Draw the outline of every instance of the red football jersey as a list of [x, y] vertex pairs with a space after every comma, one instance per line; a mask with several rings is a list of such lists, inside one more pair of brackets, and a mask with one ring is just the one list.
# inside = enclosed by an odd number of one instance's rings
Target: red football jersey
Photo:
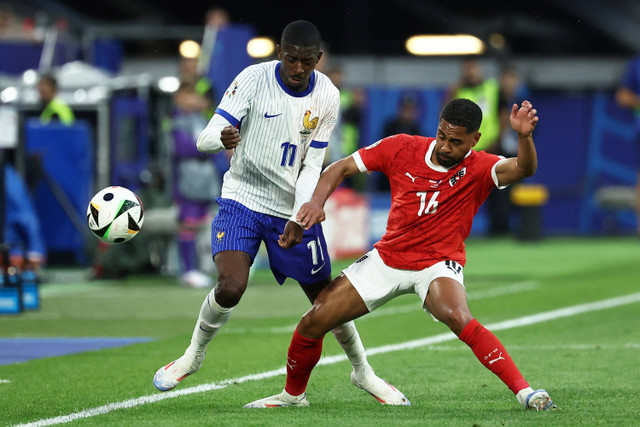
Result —
[[496, 184], [493, 167], [501, 158], [495, 155], [480, 151], [471, 150], [462, 162], [450, 169], [431, 163], [430, 157], [436, 143], [436, 139], [402, 134], [391, 136], [360, 150], [352, 156], [362, 171], [381, 171], [389, 178], [392, 198], [385, 235], [374, 245], [387, 265], [399, 269], [420, 270], [445, 260], [453, 260], [464, 266], [466, 259], [464, 241], [470, 233], [473, 217]]

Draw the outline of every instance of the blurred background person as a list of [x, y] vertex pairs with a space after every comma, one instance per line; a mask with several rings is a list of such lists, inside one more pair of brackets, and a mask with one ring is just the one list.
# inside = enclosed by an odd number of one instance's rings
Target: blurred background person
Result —
[[37, 87], [40, 98], [41, 107], [40, 120], [43, 124], [49, 124], [52, 120], [56, 120], [65, 125], [72, 125], [75, 121], [75, 116], [72, 110], [67, 103], [58, 96], [58, 81], [50, 74], [44, 74], [38, 82]]
[[216, 97], [214, 88], [212, 83], [208, 77], [198, 70], [198, 58], [191, 58], [181, 57], [179, 65], [179, 78], [181, 82], [189, 83], [193, 85], [196, 93], [201, 96], [203, 101], [204, 101], [208, 104], [203, 107], [203, 113], [207, 121], [212, 117], [215, 111], [215, 101]]
[[4, 163], [5, 211], [4, 236], [9, 253], [9, 263], [21, 270], [39, 270], [46, 260], [46, 249], [39, 222], [30, 194], [22, 178], [10, 163]]
[[420, 127], [418, 120], [419, 107], [420, 103], [418, 94], [413, 92], [408, 91], [401, 94], [398, 103], [396, 115], [385, 123], [383, 133], [383, 137], [399, 134], [420, 135], [421, 133]]
[[483, 150], [492, 153], [496, 152], [500, 133], [499, 102], [499, 82], [494, 78], [485, 78], [484, 72], [480, 63], [477, 58], [466, 58], [462, 61], [460, 79], [454, 86], [450, 88], [445, 103], [454, 98], [465, 98], [473, 101], [480, 106], [483, 114], [482, 124], [480, 128], [481, 138], [474, 148], [477, 152]]
[[218, 7], [214, 7], [206, 10], [204, 21], [204, 31], [201, 45], [200, 54], [197, 59], [183, 58], [180, 67], [181, 81], [193, 81], [196, 87], [196, 92], [210, 100], [212, 104], [204, 111], [209, 120], [215, 111], [215, 107], [217, 100], [221, 98], [215, 93], [215, 89], [213, 83], [208, 76], [211, 66], [212, 59], [219, 31], [230, 25], [230, 16], [226, 9]]
[[[480, 128], [481, 138], [473, 149], [477, 151], [485, 151], [495, 154], [502, 154], [502, 143], [501, 134], [510, 132], [509, 115], [511, 103], [506, 111], [506, 117], [502, 115], [500, 102], [501, 96], [501, 89], [499, 81], [494, 78], [486, 78], [480, 62], [475, 58], [466, 58], [461, 62], [460, 80], [450, 89], [446, 99], [463, 98], [470, 99], [480, 106], [483, 116]], [[511, 205], [509, 190], [500, 192], [492, 192], [486, 200], [489, 221], [488, 230], [489, 235], [496, 236], [510, 233], [509, 217]], [[507, 91], [511, 90], [510, 85], [511, 81], [505, 76], [505, 87]], [[511, 97], [505, 92], [504, 97]]]
[[[352, 88], [344, 86], [344, 70], [340, 67], [334, 67], [326, 71], [327, 76], [331, 79], [332, 83], [340, 90], [340, 109], [337, 123], [330, 138], [325, 161], [325, 165], [328, 165], [355, 151], [359, 148], [360, 140], [360, 126], [362, 118], [362, 109], [366, 101], [364, 91], [360, 88]], [[343, 186], [357, 190], [364, 190], [364, 180], [357, 177], [349, 177], [344, 180]]]
[[[507, 157], [516, 157], [518, 148], [517, 135], [512, 131], [509, 120], [512, 104], [519, 104], [526, 99], [526, 88], [522, 83], [518, 70], [506, 64], [499, 77], [499, 99], [498, 103], [499, 135], [497, 142], [487, 148], [495, 154]], [[489, 216], [489, 236], [502, 236], [511, 234], [511, 215], [514, 209], [511, 199], [511, 187], [507, 187], [502, 191], [491, 193], [487, 199], [486, 204]]]
[[[640, 151], [640, 54], [630, 60], [628, 63], [620, 84], [616, 91], [615, 96], [618, 105], [632, 112], [634, 118], [635, 138], [639, 153]], [[640, 173], [639, 171], [636, 186], [636, 202], [637, 232], [640, 237]]]
[[[420, 102], [418, 93], [410, 91], [405, 91], [400, 96], [398, 101], [396, 115], [385, 122], [382, 137], [386, 137], [397, 134], [420, 135], [421, 133], [420, 126], [418, 121]], [[390, 191], [390, 187], [389, 182], [383, 174], [376, 174], [375, 189], [380, 192], [386, 192]]]
[[199, 232], [209, 224], [212, 218], [213, 200], [220, 195], [222, 172], [228, 168], [228, 160], [224, 152], [217, 155], [207, 155], [198, 151], [196, 147], [197, 137], [207, 124], [207, 118], [202, 114], [210, 105], [210, 101], [196, 91], [195, 85], [191, 82], [182, 82], [179, 88], [174, 95], [174, 108], [171, 121], [171, 132], [173, 143], [173, 199], [178, 208], [179, 228], [177, 238], [177, 243], [180, 265], [180, 280], [184, 285], [198, 288], [212, 286], [212, 279], [200, 270], [197, 240]]
[[516, 156], [518, 147], [516, 135], [511, 130], [509, 119], [511, 108], [514, 103], [519, 104], [525, 100], [529, 95], [527, 87], [524, 84], [518, 71], [510, 65], [505, 65], [500, 74], [499, 81], [499, 113], [500, 127], [499, 140], [496, 149], [496, 154], [502, 155], [506, 157]]

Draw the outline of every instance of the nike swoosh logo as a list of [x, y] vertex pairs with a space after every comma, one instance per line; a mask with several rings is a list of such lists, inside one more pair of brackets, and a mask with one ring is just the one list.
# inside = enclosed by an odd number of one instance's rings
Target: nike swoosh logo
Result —
[[316, 269], [312, 269], [311, 272], [312, 275], [316, 274], [319, 271], [324, 267], [325, 263], [324, 262], [321, 266]]
[[265, 118], [272, 118], [282, 115], [283, 113], [278, 114], [270, 115], [269, 114], [265, 112], [264, 117]]

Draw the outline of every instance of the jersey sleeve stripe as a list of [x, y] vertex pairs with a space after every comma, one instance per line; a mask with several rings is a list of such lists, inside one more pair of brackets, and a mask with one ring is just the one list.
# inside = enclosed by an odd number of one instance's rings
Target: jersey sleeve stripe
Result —
[[214, 112], [220, 115], [226, 119], [235, 127], [239, 124], [239, 120], [226, 111], [220, 108], [217, 108]]
[[364, 173], [369, 172], [361, 158], [360, 153], [356, 151], [352, 155], [353, 158], [360, 172]]
[[310, 145], [311, 148], [325, 148], [328, 146], [328, 142], [324, 142], [313, 140], [312, 141]]
[[500, 163], [509, 159], [507, 159], [501, 156], [502, 157], [499, 161], [495, 163], [491, 169], [491, 176], [494, 183], [497, 188], [501, 190], [507, 187], [509, 186], [507, 185], [500, 185], [498, 179], [496, 171], [496, 168], [498, 165]]

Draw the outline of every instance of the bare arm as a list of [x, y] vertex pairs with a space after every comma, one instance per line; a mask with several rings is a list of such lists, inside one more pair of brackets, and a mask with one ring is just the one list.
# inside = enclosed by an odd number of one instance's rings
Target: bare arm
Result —
[[356, 174], [360, 172], [358, 166], [351, 155], [335, 162], [325, 169], [320, 178], [310, 201], [302, 205], [297, 215], [297, 220], [307, 231], [312, 225], [324, 221], [325, 217], [323, 208], [326, 202], [329, 197], [345, 178]]
[[537, 112], [529, 101], [524, 101], [519, 109], [515, 103], [512, 107], [510, 118], [511, 127], [517, 133], [519, 145], [517, 157], [508, 159], [499, 163], [496, 167], [496, 173], [500, 186], [510, 185], [534, 174], [537, 168], [537, 155], [532, 135], [539, 119], [537, 115]]

